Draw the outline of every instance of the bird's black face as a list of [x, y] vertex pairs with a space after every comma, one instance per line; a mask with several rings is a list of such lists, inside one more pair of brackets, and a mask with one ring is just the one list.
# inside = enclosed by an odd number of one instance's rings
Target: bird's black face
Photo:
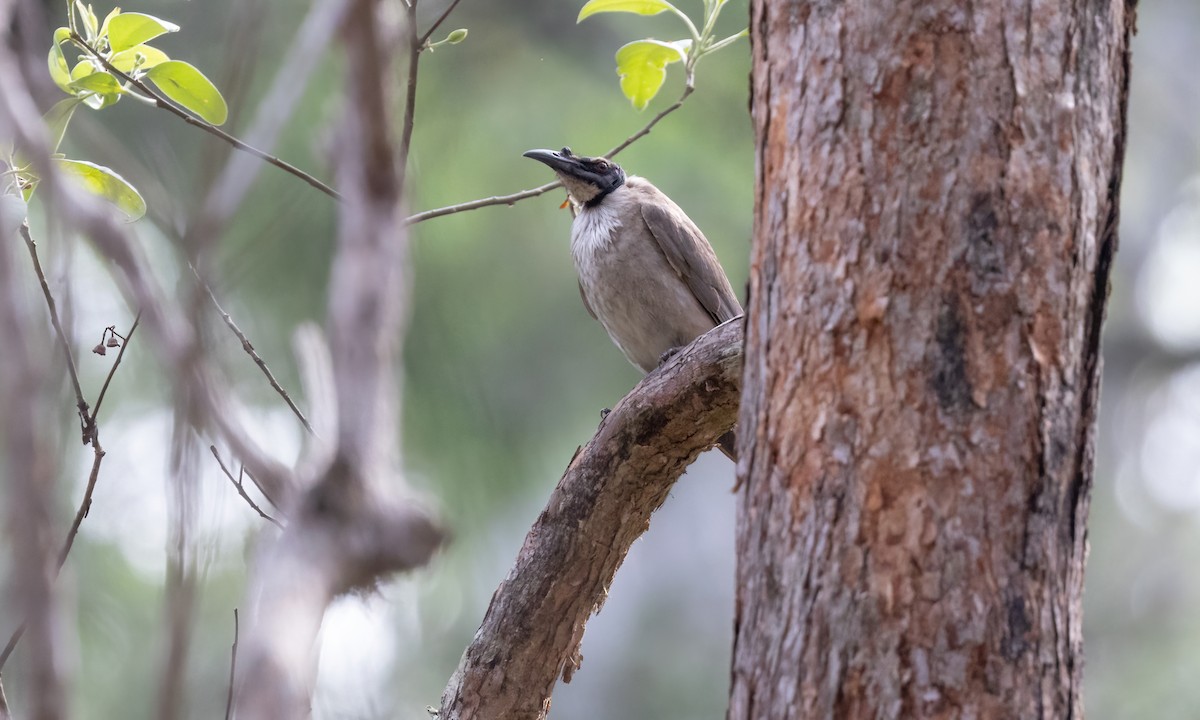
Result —
[[579, 203], [591, 207], [599, 204], [610, 193], [623, 185], [626, 178], [624, 171], [619, 165], [601, 157], [583, 157], [575, 155], [567, 146], [560, 151], [537, 149], [525, 152], [524, 156], [544, 163], [554, 170], [573, 199]]

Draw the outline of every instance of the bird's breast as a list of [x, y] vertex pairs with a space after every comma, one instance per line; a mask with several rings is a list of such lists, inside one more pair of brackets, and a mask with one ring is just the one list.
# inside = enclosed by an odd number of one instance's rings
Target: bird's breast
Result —
[[607, 208], [603, 205], [593, 208], [584, 208], [573, 222], [572, 252], [581, 287], [588, 304], [613, 341], [634, 365], [647, 372], [655, 367], [663, 353], [686, 344], [714, 324], [687, 286], [667, 261], [642, 219], [637, 206]]

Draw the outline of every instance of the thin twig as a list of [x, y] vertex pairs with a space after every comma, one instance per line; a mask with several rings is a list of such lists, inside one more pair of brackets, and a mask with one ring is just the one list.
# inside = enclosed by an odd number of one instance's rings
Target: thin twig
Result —
[[248, 338], [242, 331], [229, 314], [222, 307], [211, 288], [200, 276], [196, 268], [191, 266], [194, 275], [205, 290], [214, 306], [227, 326], [241, 342], [243, 350], [250, 356], [266, 377], [272, 387], [282, 398], [308, 432], [312, 433], [313, 429], [309, 421], [293, 400], [290, 395], [280, 384], [273, 374], [269, 367], [257, 352]]
[[[495, 205], [512, 205], [519, 201], [538, 196], [561, 186], [558, 181], [508, 195], [490, 197], [421, 212], [407, 217], [406, 223], [411, 225], [448, 215]], [[671, 105], [660, 112], [643, 127], [620, 143], [603, 156], [609, 158], [613, 157], [650, 132], [658, 122], [671, 113], [679, 109], [695, 89], [690, 79], [679, 98]]]
[[[82, 523], [90, 511], [102, 461], [106, 454], [100, 443], [96, 420], [105, 392], [123, 357], [140, 319], [140, 313], [125, 336], [125, 340], [107, 376], [102, 389], [90, 414], [85, 421], [85, 426], [88, 430], [90, 442], [93, 448], [93, 461], [83, 496], [58, 556], [56, 572], [61, 571], [72, 548]], [[26, 630], [26, 623], [22, 622], [10, 637], [4, 648], [0, 653], [0, 669], [2, 669]]]
[[276, 157], [258, 149], [206, 122], [189, 114], [172, 104], [143, 82], [118, 69], [92, 48], [76, 33], [72, 32], [71, 39], [88, 54], [99, 61], [107, 71], [136, 88], [146, 97], [154, 101], [157, 107], [172, 113], [187, 123], [203, 130], [228, 143], [237, 149], [252, 155], [300, 179], [329, 196], [339, 201], [343, 198], [337, 191], [308, 173]]
[[284, 526], [272, 517], [263, 511], [245, 491], [243, 481], [239, 478], [235, 478], [222, 460], [214, 444], [209, 446], [210, 451], [218, 463], [222, 472], [226, 475], [237, 490], [239, 494], [259, 516], [275, 525], [277, 527], [282, 530]]
[[11, 720], [11, 716], [6, 697], [3, 688], [2, 682], [0, 682], [0, 720]]
[[106, 377], [91, 413], [90, 419], [94, 426], [100, 408], [110, 383], [122, 358], [129, 341], [139, 325], [141, 317], [141, 311], [139, 310], [131, 327], [124, 337], [124, 341], [116, 358]]
[[454, 10], [461, 0], [453, 0], [447, 8], [420, 38], [420, 46], [424, 46], [429, 41], [433, 34]]
[[37, 252], [37, 246], [31, 235], [27, 219], [20, 225], [20, 233], [25, 242], [31, 258], [36, 275], [39, 280], [57, 338], [63, 349], [77, 404], [84, 444], [88, 443], [91, 435], [89, 407], [83, 395], [78, 373], [71, 347], [61, 323], [56, 303], [51, 291]]
[[659, 113], [639, 131], [635, 133], [608, 152], [605, 156], [610, 158], [616, 155], [644, 136], [650, 133], [654, 126], [667, 115], [679, 109], [695, 89], [690, 81], [685, 87], [679, 98], [672, 104]]
[[97, 414], [110, 381], [121, 363], [130, 341], [140, 321], [140, 312], [126, 335], [126, 339], [111, 367], [89, 420], [89, 424], [92, 429], [92, 443], [94, 451], [94, 459], [85, 492], [58, 558], [58, 569], [62, 568], [71, 550], [83, 519], [87, 516], [90, 509], [101, 463], [105, 453], [99, 443], [99, 435], [96, 420]]
[[234, 607], [234, 635], [231, 650], [231, 657], [226, 709], [225, 714], [225, 720], [229, 720], [232, 716], [233, 702], [233, 691], [237, 658], [239, 634], [239, 622], [238, 609]]
[[494, 196], [445, 207], [420, 212], [406, 218], [406, 224], [411, 225], [448, 215], [495, 205], [512, 205], [521, 200], [538, 196], [561, 186], [561, 182], [555, 181], [538, 187], [503, 196]]
[[414, 125], [419, 62], [424, 43], [423, 39], [419, 36], [417, 26], [417, 10], [418, 0], [409, 0], [406, 6], [408, 39], [409, 43], [409, 57], [405, 99], [398, 157], [397, 195], [401, 197], [407, 176], [407, 170]]

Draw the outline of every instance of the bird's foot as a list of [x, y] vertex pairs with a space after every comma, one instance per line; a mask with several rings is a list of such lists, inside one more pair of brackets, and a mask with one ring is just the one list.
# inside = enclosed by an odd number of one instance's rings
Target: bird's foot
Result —
[[604, 421], [611, 412], [611, 409], [607, 408], [603, 408], [600, 412], [601, 419], [601, 423], [605, 422]]
[[676, 346], [669, 349], [660, 355], [658, 366], [665, 364], [682, 350], [683, 346]]

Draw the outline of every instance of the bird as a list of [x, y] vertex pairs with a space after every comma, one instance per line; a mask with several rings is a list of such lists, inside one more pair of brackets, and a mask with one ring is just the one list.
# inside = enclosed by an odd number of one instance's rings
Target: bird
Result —
[[[584, 307], [598, 321], [631, 364], [647, 374], [703, 333], [744, 313], [713, 248], [699, 228], [675, 202], [644, 178], [626, 174], [622, 167], [606, 158], [577, 156], [566, 146], [560, 150], [534, 149], [523, 154], [548, 166], [560, 179], [575, 210], [571, 238], [571, 249]], [[736, 462], [735, 437], [731, 430], [718, 441], [718, 448]]]

